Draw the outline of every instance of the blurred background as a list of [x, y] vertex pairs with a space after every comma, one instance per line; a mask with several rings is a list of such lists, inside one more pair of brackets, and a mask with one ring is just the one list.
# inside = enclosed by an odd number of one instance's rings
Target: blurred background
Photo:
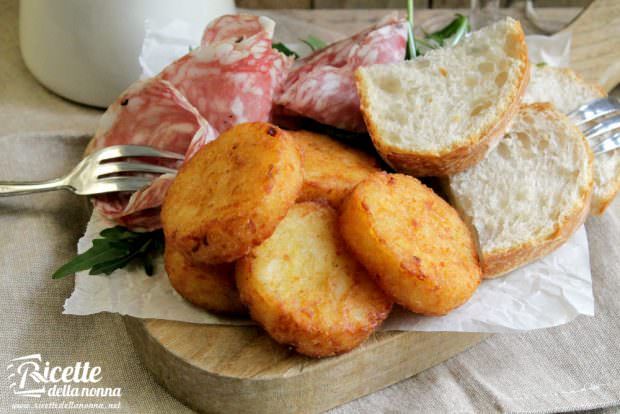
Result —
[[[278, 22], [276, 40], [287, 43], [298, 42], [302, 33], [310, 33], [330, 42], [351, 34], [378, 21], [390, 9], [405, 13], [408, 0], [0, 0], [0, 54], [0, 73], [18, 73], [25, 70], [49, 90], [72, 101], [101, 108], [105, 107], [142, 74], [139, 58], [147, 31], [154, 34], [178, 20], [187, 23], [182, 29], [177, 25], [169, 29], [175, 32], [179, 50], [186, 53], [194, 38], [199, 39], [205, 24], [216, 16], [235, 12], [235, 7], [265, 14]], [[555, 34], [568, 25], [592, 0], [414, 0], [416, 10], [415, 17], [418, 30], [432, 31], [448, 23], [458, 12], [469, 16], [472, 27], [476, 29], [508, 15], [520, 20], [527, 34]], [[0, 83], [0, 97], [24, 96], [24, 87], [12, 82]], [[620, 0], [602, 0], [608, 4], [620, 4]], [[42, 91], [35, 92], [47, 99]]]
[[[402, 0], [236, 0], [237, 7], [250, 8], [263, 8], [278, 9], [282, 8], [311, 9], [338, 9], [355, 8], [359, 9], [382, 8], [403, 8], [406, 3]], [[470, 8], [470, 0], [415, 0], [415, 8]], [[589, 4], [591, 0], [535, 0], [536, 7], [583, 7]], [[524, 3], [524, 0], [500, 0], [500, 7], [518, 7], [520, 3]]]

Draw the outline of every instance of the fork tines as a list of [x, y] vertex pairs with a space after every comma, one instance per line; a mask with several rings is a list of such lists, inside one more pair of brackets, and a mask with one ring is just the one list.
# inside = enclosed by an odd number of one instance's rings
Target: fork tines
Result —
[[176, 174], [178, 170], [161, 165], [138, 161], [135, 159], [154, 158], [179, 161], [184, 159], [183, 155], [174, 152], [161, 150], [152, 147], [129, 145], [115, 145], [98, 150], [82, 161], [82, 168], [78, 168], [81, 178], [81, 189], [76, 189], [78, 193], [87, 195], [115, 192], [130, 192], [139, 190], [149, 185], [154, 179], [156, 175], [165, 174]]
[[170, 168], [158, 165], [136, 162], [110, 162], [99, 164], [96, 169], [97, 177], [120, 173], [137, 172], [143, 173], [166, 174], [176, 174], [177, 170]]
[[582, 129], [585, 136], [590, 143], [595, 154], [611, 151], [620, 147], [620, 101], [612, 97], [602, 98], [583, 105], [567, 115]]
[[595, 100], [581, 106], [567, 115], [579, 126], [597, 119], [615, 114], [620, 114], [620, 102], [617, 98], [610, 97]]
[[128, 145], [118, 145], [106, 147], [90, 155], [94, 157], [99, 161], [104, 161], [121, 158], [132, 157], [147, 157], [164, 158], [178, 160], [183, 160], [185, 156], [174, 152], [156, 149], [156, 148], [146, 146]]

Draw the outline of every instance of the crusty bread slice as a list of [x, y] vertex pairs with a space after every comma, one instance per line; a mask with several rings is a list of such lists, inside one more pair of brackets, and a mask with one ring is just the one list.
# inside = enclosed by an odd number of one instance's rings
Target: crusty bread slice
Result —
[[446, 176], [465, 170], [480, 161], [497, 142], [516, 113], [529, 78], [529, 64], [523, 31], [518, 21], [508, 18], [472, 34], [454, 47], [434, 50], [416, 59], [395, 64], [377, 65], [359, 68], [355, 74], [364, 118], [375, 146], [384, 159], [397, 170], [418, 176]]
[[509, 131], [494, 150], [477, 165], [448, 179], [447, 191], [453, 203], [466, 221], [474, 228], [477, 235], [484, 278], [499, 276], [549, 253], [566, 241], [583, 222], [588, 212], [593, 184], [593, 157], [590, 147], [581, 133], [568, 119], [549, 104], [533, 104], [523, 106]]
[[[549, 102], [562, 112], [567, 113], [592, 100], [606, 96], [605, 92], [600, 86], [586, 82], [572, 70], [563, 68], [541, 67], [532, 66], [531, 80], [524, 97], [524, 102], [530, 103], [537, 102]], [[594, 165], [594, 189], [591, 209], [591, 213], [595, 215], [602, 214], [620, 190], [620, 149], [613, 151], [596, 155]]]

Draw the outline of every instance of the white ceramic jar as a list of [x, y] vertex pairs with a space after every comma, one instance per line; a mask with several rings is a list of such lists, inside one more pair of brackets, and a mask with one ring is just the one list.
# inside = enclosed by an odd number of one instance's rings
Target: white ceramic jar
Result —
[[27, 66], [34, 76], [45, 86], [61, 96], [80, 103], [106, 108], [128, 86], [139, 77], [141, 71], [138, 60], [144, 36], [145, 19], [159, 27], [174, 19], [181, 19], [203, 27], [212, 19], [223, 14], [235, 13], [234, 0], [20, 0], [20, 43], [22, 55]]

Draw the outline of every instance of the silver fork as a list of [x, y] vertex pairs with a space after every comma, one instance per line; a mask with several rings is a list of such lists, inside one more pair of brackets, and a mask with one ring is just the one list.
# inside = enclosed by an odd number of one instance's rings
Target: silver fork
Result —
[[159, 150], [152, 147], [127, 145], [119, 145], [104, 148], [93, 153], [80, 161], [72, 171], [63, 177], [45, 181], [29, 182], [0, 181], [0, 196], [20, 195], [64, 189], [79, 195], [91, 195], [115, 192], [136, 191], [148, 185], [155, 178], [140, 176], [114, 176], [114, 174], [125, 173], [175, 174], [177, 170], [162, 166], [133, 161], [122, 161], [110, 162], [116, 159], [131, 157], [144, 157], [183, 160], [183, 155], [168, 151]]
[[590, 143], [595, 154], [599, 154], [620, 148], [620, 101], [615, 98], [609, 97], [595, 100], [583, 105], [567, 115], [582, 129], [584, 134]]

